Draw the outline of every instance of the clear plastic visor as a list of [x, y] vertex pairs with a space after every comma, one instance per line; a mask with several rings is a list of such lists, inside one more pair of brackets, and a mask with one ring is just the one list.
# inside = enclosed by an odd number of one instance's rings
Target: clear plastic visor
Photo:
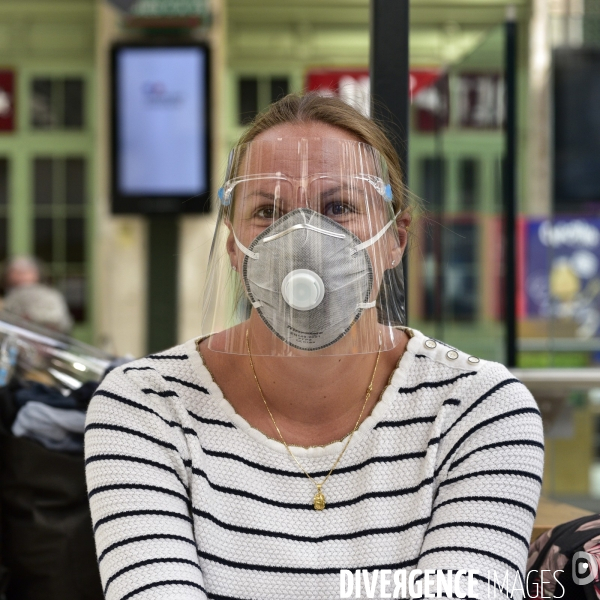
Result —
[[220, 210], [210, 258], [208, 276], [203, 305], [203, 335], [210, 335], [209, 346], [212, 350], [242, 354], [247, 352], [246, 330], [252, 343], [252, 353], [277, 356], [305, 356], [368, 353], [393, 348], [400, 338], [394, 327], [404, 324], [404, 286], [401, 257], [402, 253], [396, 222], [397, 216], [385, 161], [373, 147], [363, 143], [336, 138], [326, 139], [287, 138], [252, 142], [235, 148], [230, 154], [227, 177], [219, 192]]
[[242, 243], [250, 241], [284, 215], [298, 208], [309, 208], [333, 220], [351, 231], [364, 241], [372, 236], [394, 218], [394, 209], [385, 163], [375, 149], [363, 143], [335, 140], [304, 140], [253, 141], [232, 151], [229, 168], [230, 175], [219, 193], [226, 208], [231, 226]]

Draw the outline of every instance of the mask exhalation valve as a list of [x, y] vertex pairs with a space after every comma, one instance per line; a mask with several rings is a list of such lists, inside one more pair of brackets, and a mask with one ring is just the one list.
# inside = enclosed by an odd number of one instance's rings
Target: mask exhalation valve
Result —
[[308, 311], [318, 306], [324, 298], [325, 288], [323, 281], [316, 272], [306, 269], [297, 269], [288, 273], [283, 280], [281, 288], [281, 292], [286, 302], [291, 308], [302, 311]]

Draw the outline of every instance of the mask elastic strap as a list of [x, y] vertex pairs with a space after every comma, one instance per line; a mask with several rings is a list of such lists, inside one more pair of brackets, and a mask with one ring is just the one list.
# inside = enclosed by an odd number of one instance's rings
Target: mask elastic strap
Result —
[[259, 257], [259, 253], [257, 253], [253, 252], [243, 245], [238, 239], [233, 229], [231, 229], [235, 242], [238, 247], [244, 254], [250, 258], [254, 259], [258, 259]]
[[400, 211], [376, 234], [374, 236], [362, 243], [357, 245], [353, 250], [353, 254], [376, 243], [386, 232], [393, 223], [395, 223], [396, 219], [401, 213]]
[[[374, 244], [384, 235], [391, 225], [395, 222], [397, 217], [401, 214], [402, 211], [399, 211], [377, 234], [364, 242], [358, 245], [353, 249], [353, 253], [355, 253]], [[363, 303], [358, 303], [357, 306], [358, 308], [365, 309], [372, 308], [376, 306], [376, 300], [371, 302]]]
[[357, 304], [357, 308], [365, 309], [372, 308], [376, 306], [376, 301], [371, 301], [373, 302], [359, 303]]
[[[259, 259], [259, 253], [255, 253], [250, 250], [243, 245], [238, 239], [236, 235], [234, 230], [232, 228], [232, 232], [236, 244], [241, 251], [251, 259]], [[262, 303], [259, 301], [251, 301], [252, 306], [256, 309], [262, 307]]]

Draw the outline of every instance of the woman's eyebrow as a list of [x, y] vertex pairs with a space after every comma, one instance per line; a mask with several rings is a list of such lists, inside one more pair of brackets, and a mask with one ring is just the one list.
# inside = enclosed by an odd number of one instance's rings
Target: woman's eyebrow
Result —
[[270, 200], [275, 201], [276, 197], [274, 193], [268, 192], [261, 190], [255, 190], [253, 191], [245, 197], [247, 198], [251, 198], [250, 197], [256, 196]]
[[347, 184], [341, 184], [334, 187], [324, 190], [320, 193], [320, 197], [326, 199], [330, 196], [340, 192], [341, 191], [346, 191], [352, 189], [358, 192], [363, 192], [365, 191], [364, 187], [360, 188], [356, 186], [350, 186]]
[[339, 185], [322, 191], [320, 195], [322, 198], [326, 198], [339, 192], [345, 186]]

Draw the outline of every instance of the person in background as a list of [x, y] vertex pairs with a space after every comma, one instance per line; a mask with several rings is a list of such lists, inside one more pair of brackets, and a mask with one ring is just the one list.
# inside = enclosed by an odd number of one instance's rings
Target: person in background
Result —
[[41, 270], [39, 262], [35, 258], [28, 256], [16, 256], [7, 261], [4, 278], [5, 288], [7, 292], [14, 288], [40, 283], [41, 279]]
[[35, 258], [28, 256], [18, 256], [9, 260], [6, 267], [4, 280], [6, 292], [2, 308], [6, 311], [33, 322], [64, 334], [69, 334], [72, 328], [73, 322], [65, 299], [61, 292], [41, 282], [41, 270], [39, 262]]

